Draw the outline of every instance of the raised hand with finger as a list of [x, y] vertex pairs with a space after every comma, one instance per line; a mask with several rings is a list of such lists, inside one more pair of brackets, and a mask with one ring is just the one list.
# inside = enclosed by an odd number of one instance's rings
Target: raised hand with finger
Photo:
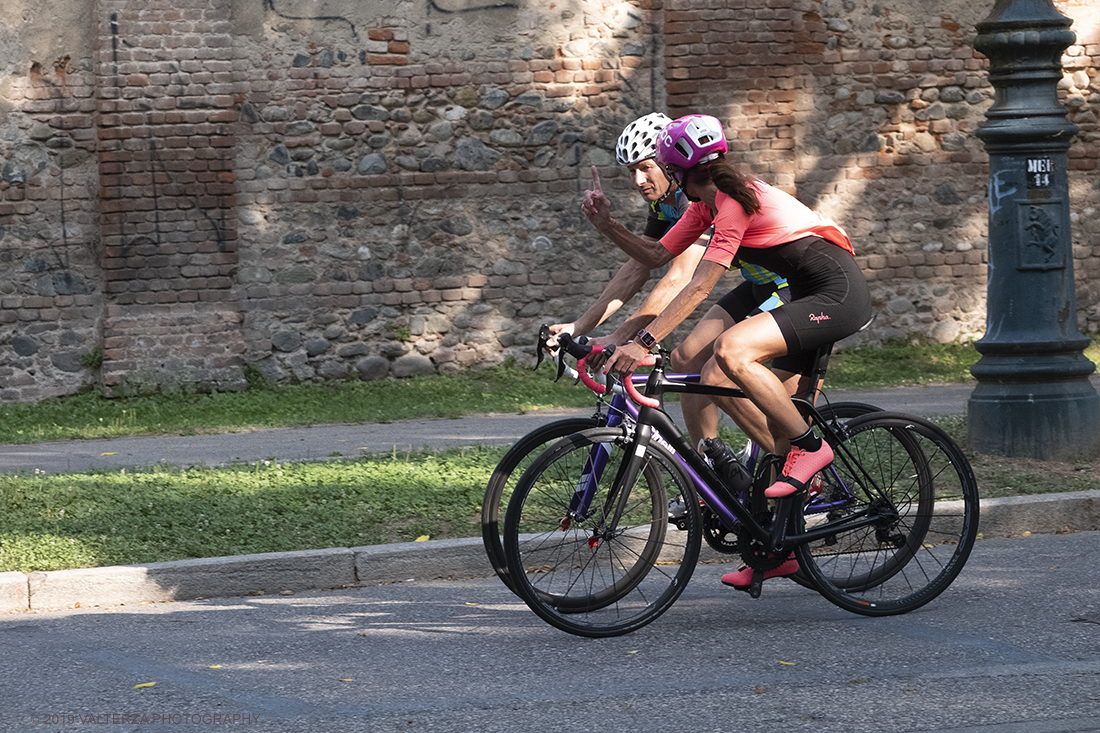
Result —
[[610, 202], [602, 190], [598, 169], [593, 165], [591, 169], [593, 181], [593, 188], [585, 191], [581, 206], [584, 214], [597, 230], [604, 231], [611, 223], [610, 211], [611, 207]]

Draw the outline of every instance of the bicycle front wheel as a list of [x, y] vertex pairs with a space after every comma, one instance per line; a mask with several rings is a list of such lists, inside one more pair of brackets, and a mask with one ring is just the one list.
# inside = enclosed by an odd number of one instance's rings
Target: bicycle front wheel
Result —
[[559, 440], [576, 432], [596, 427], [600, 424], [596, 417], [562, 419], [537, 428], [521, 438], [502, 458], [492, 473], [483, 498], [481, 518], [483, 544], [491, 564], [498, 577], [512, 590], [512, 585], [507, 569], [500, 532], [509, 500], [516, 485], [526, 469], [548, 448]]
[[[701, 517], [692, 482], [668, 450], [651, 442], [641, 459], [643, 465], [632, 482], [621, 480], [628, 461], [632, 458], [631, 443], [620, 428], [591, 429], [563, 439], [534, 462], [517, 484], [507, 511], [504, 529], [504, 551], [514, 591], [544, 620], [565, 632], [588, 637], [609, 637], [631, 632], [653, 621], [672, 605], [686, 586], [698, 559], [701, 537]], [[672, 524], [668, 515], [668, 496], [682, 496], [687, 513]]]
[[[880, 616], [904, 613], [926, 604], [943, 592], [960, 572], [971, 551], [977, 533], [979, 506], [976, 479], [961, 449], [940, 428], [925, 420], [900, 414], [881, 412], [848, 421], [845, 439], [833, 448], [837, 458], [826, 472], [828, 479], [818, 503], [828, 507], [827, 513], [805, 516], [807, 530], [822, 529], [836, 522], [837, 530], [797, 549], [800, 566], [816, 589], [835, 605], [863, 615]], [[845, 530], [861, 517], [875, 521]]]

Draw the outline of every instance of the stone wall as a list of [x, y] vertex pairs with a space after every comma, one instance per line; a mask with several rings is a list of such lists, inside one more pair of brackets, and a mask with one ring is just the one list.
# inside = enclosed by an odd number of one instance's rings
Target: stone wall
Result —
[[[991, 3], [932, 2], [881, 3], [868, 0], [792, 0], [706, 4], [669, 0], [665, 27], [668, 104], [672, 114], [706, 110], [728, 122], [737, 133], [731, 142], [753, 172], [791, 191], [843, 224], [853, 238], [860, 263], [870, 279], [878, 317], [871, 338], [919, 333], [941, 342], [980, 337], [985, 329], [988, 159], [975, 133], [993, 99], [984, 57], [972, 50], [976, 24], [993, 8]], [[1074, 20], [1079, 42], [1066, 53], [1063, 88], [1071, 119], [1081, 128], [1070, 154], [1075, 231], [1073, 235], [1080, 328], [1094, 332], [1100, 322], [1100, 290], [1090, 283], [1100, 271], [1100, 230], [1094, 214], [1100, 205], [1100, 188], [1095, 173], [1100, 157], [1100, 130], [1096, 115], [1100, 94], [1096, 65], [1100, 55], [1100, 7], [1081, 0], [1057, 5]]]
[[91, 3], [73, 3], [66, 0], [13, 0], [0, 23], [0, 124], [0, 401], [27, 400], [72, 392], [95, 379], [94, 370], [84, 366], [101, 346], [105, 300], [99, 241], [95, 79], [92, 60]]
[[[402, 376], [493, 364], [510, 355], [526, 359], [538, 323], [574, 318], [616, 269], [622, 257], [579, 215], [578, 200], [596, 164], [621, 219], [642, 224], [640, 201], [613, 162], [614, 140], [627, 121], [654, 109], [715, 114], [729, 126], [731, 147], [752, 171], [833, 216], [851, 232], [881, 315], [863, 340], [917, 334], [941, 341], [978, 337], [984, 331], [986, 157], [974, 133], [991, 98], [982, 58], [972, 50], [975, 23], [991, 9], [961, 2], [829, 0], [570, 0], [554, 3], [436, 0], [349, 3], [345, 0], [18, 0], [22, 25], [0, 19], [0, 48], [11, 61], [0, 75], [0, 401], [33, 400], [94, 385], [110, 394], [244, 388], [248, 373], [283, 381]], [[1079, 42], [1065, 55], [1064, 99], [1080, 132], [1070, 153], [1079, 323], [1091, 332], [1100, 321], [1100, 291], [1089, 283], [1100, 267], [1098, 140], [1100, 9], [1072, 0], [1057, 5], [1074, 20]]]
[[[480, 3], [447, 4], [402, 2], [382, 16], [363, 11], [312, 24], [290, 18], [304, 13], [288, 8], [283, 18], [256, 17], [245, 42], [242, 84], [249, 89], [243, 102], [238, 147], [241, 237], [251, 243], [243, 254], [239, 274], [249, 360], [273, 378], [301, 380], [398, 376], [498, 363], [506, 355], [527, 355], [540, 322], [576, 316], [575, 303], [601, 289], [620, 256], [598, 241], [578, 210], [578, 192], [589, 184], [591, 164], [612, 172], [614, 137], [628, 121], [660, 103], [658, 9], [620, 2], [528, 4], [493, 10]], [[622, 176], [610, 177], [618, 201], [638, 207]]]

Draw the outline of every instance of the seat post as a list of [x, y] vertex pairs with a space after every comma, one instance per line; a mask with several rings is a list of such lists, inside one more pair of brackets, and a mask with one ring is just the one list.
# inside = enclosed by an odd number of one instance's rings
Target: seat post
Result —
[[828, 343], [817, 348], [814, 353], [813, 362], [809, 368], [806, 376], [810, 377], [811, 385], [808, 401], [815, 406], [822, 389], [833, 346], [833, 343]]

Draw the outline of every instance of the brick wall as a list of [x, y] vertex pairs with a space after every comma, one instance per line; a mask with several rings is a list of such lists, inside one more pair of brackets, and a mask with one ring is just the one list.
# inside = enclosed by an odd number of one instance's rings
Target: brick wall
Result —
[[91, 370], [85, 366], [102, 342], [104, 298], [99, 260], [94, 81], [90, 60], [73, 54], [31, 64], [24, 74], [10, 80], [0, 112], [6, 124], [0, 139], [0, 307], [0, 401], [32, 400], [74, 392], [90, 379]]
[[[626, 122], [652, 109], [716, 114], [731, 130], [731, 147], [747, 168], [839, 220], [852, 234], [881, 315], [865, 340], [915, 334], [942, 341], [980, 336], [984, 330], [986, 157], [974, 132], [991, 100], [982, 58], [972, 50], [974, 25], [989, 10], [960, 2], [871, 3], [858, 0], [603, 0], [565, 7], [520, 2], [505, 10], [477, 0], [385, 3], [332, 0], [95, 0], [43, 0], [8, 37], [21, 39], [23, 66], [0, 77], [0, 401], [33, 400], [95, 384], [110, 393], [241, 388], [246, 363], [281, 381], [381, 378], [488, 365], [510, 355], [525, 358], [539, 322], [572, 319], [616, 270], [621, 255], [592, 232], [576, 205], [596, 164], [621, 219], [642, 225], [641, 202], [613, 163], [613, 142]], [[1100, 314], [1097, 205], [1100, 9], [1081, 0], [1058, 5], [1075, 20], [1079, 43], [1067, 52], [1061, 94], [1080, 132], [1070, 153], [1079, 319], [1084, 330], [1095, 330]], [[88, 30], [49, 44], [35, 40], [54, 27]]]
[[241, 238], [251, 244], [243, 250], [239, 275], [249, 361], [278, 381], [399, 376], [494, 364], [510, 354], [526, 358], [540, 322], [577, 316], [577, 300], [599, 292], [620, 255], [598, 240], [578, 210], [579, 194], [590, 182], [590, 165], [604, 169], [613, 197], [641, 223], [637, 197], [614, 169], [613, 144], [622, 125], [656, 105], [660, 95], [653, 28], [660, 26], [659, 6], [589, 3], [586, 14], [557, 10], [522, 33], [487, 27], [494, 13], [437, 15], [426, 18], [353, 16], [322, 31], [296, 23], [270, 24], [250, 39], [242, 66], [247, 88], [239, 134]]
[[236, 210], [236, 126], [239, 89], [234, 86], [233, 36], [228, 4], [207, 0], [100, 2], [96, 64], [98, 152], [104, 282], [107, 306], [103, 337], [103, 384], [109, 393], [138, 393], [153, 388], [233, 389], [243, 385], [240, 355], [245, 351], [234, 276], [238, 261]]
[[[748, 169], [842, 222], [853, 238], [859, 260], [873, 287], [879, 338], [918, 333], [940, 341], [979, 337], [985, 329], [987, 155], [975, 134], [992, 99], [984, 58], [973, 50], [974, 26], [993, 8], [957, 3], [937, 5], [931, 13], [927, 3], [883, 3], [854, 0], [727, 0], [702, 4], [686, 0], [668, 0], [665, 31], [668, 104], [672, 115], [707, 110], [731, 128], [731, 145]], [[1100, 101], [1100, 85], [1096, 80], [1100, 9], [1082, 2], [1059, 3], [1060, 10], [1074, 18], [1079, 42], [1067, 52], [1063, 97], [1081, 130], [1071, 151], [1075, 255], [1080, 327], [1093, 332], [1100, 321], [1100, 290], [1090, 284], [1100, 268], [1100, 228], [1091, 220], [1100, 200], [1094, 174], [1100, 154], [1100, 134], [1094, 108]]]

